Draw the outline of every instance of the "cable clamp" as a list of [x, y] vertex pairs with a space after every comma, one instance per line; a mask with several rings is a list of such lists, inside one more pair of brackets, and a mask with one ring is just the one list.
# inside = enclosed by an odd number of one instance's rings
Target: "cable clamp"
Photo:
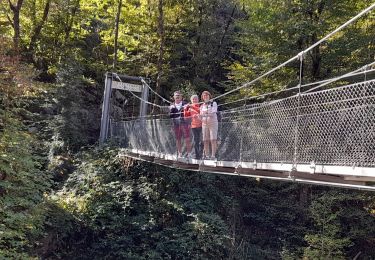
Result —
[[240, 172], [238, 170], [242, 169], [242, 162], [238, 162], [238, 164], [236, 165], [234, 173], [240, 175]]
[[216, 157], [213, 161], [214, 163], [214, 167], [217, 167], [218, 163], [218, 161]]
[[289, 171], [288, 179], [290, 179], [294, 182], [296, 178], [293, 173], [296, 171], [292, 169], [293, 170]]
[[303, 59], [305, 55], [305, 51], [301, 51], [298, 55], [299, 60], [302, 61], [303, 61]]
[[204, 164], [204, 160], [202, 158], [199, 162], [199, 167], [202, 166], [206, 165]]
[[290, 172], [296, 172], [297, 170], [297, 164], [295, 163], [293, 163], [292, 168]]
[[314, 161], [313, 160], [310, 164], [310, 170], [311, 168], [310, 173], [313, 174], [314, 174], [316, 170], [316, 165]]
[[360, 70], [361, 71], [367, 71], [369, 66], [369, 64], [367, 64], [363, 66]]

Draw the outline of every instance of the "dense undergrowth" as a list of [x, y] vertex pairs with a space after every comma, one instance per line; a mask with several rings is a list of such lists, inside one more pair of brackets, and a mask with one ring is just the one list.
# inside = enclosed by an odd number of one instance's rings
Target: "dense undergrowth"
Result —
[[[113, 24], [118, 1], [83, 0], [79, 1], [37, 1], [17, 1], [20, 5], [16, 7], [13, 0], [3, 3], [0, 13], [0, 259], [375, 259], [375, 194], [366, 192], [295, 184], [177, 170], [120, 157], [118, 149], [113, 147], [97, 148], [104, 72], [112, 69], [114, 42]], [[218, 95], [256, 77], [300, 52], [368, 6], [367, 0], [258, 1], [197, 0], [193, 1], [122, 1], [117, 72], [143, 76], [159, 83], [160, 93], [166, 97], [177, 88], [187, 92], [200, 92], [207, 89]], [[358, 68], [374, 60], [374, 36], [375, 22], [371, 13], [304, 58], [303, 82], [327, 79]], [[222, 103], [297, 85], [300, 65], [293, 64], [276, 74], [264, 79], [252, 88], [237, 92]], [[114, 93], [114, 110], [125, 117], [124, 108], [137, 109], [130, 97]]]
[[37, 250], [42, 258], [85, 259], [261, 259], [332, 258], [336, 259], [352, 257], [359, 253], [364, 258], [374, 257], [373, 242], [375, 220], [370, 211], [373, 195], [359, 192], [333, 189], [311, 187], [267, 181], [258, 181], [241, 177], [223, 176], [213, 174], [179, 171], [119, 156], [117, 148], [100, 150], [93, 148], [76, 156], [77, 169], [69, 176], [62, 188], [49, 197], [49, 214], [44, 226], [48, 236], [43, 239], [42, 247]]

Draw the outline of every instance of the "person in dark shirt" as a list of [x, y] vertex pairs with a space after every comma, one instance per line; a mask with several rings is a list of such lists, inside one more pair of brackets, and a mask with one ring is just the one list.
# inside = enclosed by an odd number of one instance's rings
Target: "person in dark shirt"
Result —
[[187, 106], [187, 102], [183, 100], [182, 95], [180, 91], [175, 91], [173, 96], [174, 100], [173, 104], [169, 108], [170, 113], [170, 117], [173, 123], [173, 129], [176, 137], [177, 155], [178, 157], [182, 157], [182, 138], [184, 138], [186, 147], [187, 155], [188, 158], [191, 158], [191, 150], [192, 148], [190, 136], [190, 123], [188, 119], [184, 117], [184, 110]]

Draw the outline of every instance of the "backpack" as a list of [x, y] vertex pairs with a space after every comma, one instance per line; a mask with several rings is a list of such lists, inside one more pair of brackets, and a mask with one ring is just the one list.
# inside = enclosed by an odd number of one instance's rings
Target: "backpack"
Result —
[[[222, 115], [220, 110], [219, 112], [219, 105], [217, 108], [217, 113], [216, 111], [218, 123], [219, 122], [223, 121], [222, 120]], [[213, 102], [214, 101], [210, 101], [209, 103], [212, 107]]]
[[217, 119], [219, 123], [222, 122], [222, 114], [220, 110], [219, 112], [219, 106], [218, 109], [216, 113], [217, 115]]

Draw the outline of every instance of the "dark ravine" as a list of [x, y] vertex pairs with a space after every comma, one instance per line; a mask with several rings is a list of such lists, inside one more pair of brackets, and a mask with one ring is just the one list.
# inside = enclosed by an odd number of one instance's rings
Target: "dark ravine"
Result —
[[[232, 176], [218, 176], [214, 174], [175, 170], [116, 156], [119, 151], [110, 149], [100, 150], [95, 149], [82, 154], [80, 159], [81, 163], [64, 184], [63, 188], [54, 195], [52, 200], [54, 207], [61, 214], [52, 217], [48, 222], [49, 236], [64, 238], [59, 245], [44, 248], [43, 255], [52, 259], [55, 254], [62, 258], [87, 259], [118, 258], [122, 257], [140, 259], [151, 257], [157, 259], [171, 258], [196, 259], [251, 259], [256, 258], [275, 259], [294, 256], [298, 258], [314, 252], [307, 242], [309, 237], [319, 236], [334, 242], [336, 247], [343, 243], [348, 245], [352, 243], [366, 251], [368, 256], [372, 256], [370, 240], [365, 242], [374, 231], [371, 226], [374, 220], [369, 213], [358, 208], [358, 203], [370, 203], [372, 195], [359, 192], [321, 188], [313, 186], [279, 183], [271, 181], [259, 181]], [[323, 210], [328, 214], [332, 214], [332, 220], [323, 224], [338, 231], [334, 233], [321, 233], [322, 221], [326, 221]], [[348, 227], [342, 225], [352, 215], [361, 216], [361, 221]], [[355, 233], [359, 231], [364, 235], [349, 239], [343, 232]], [[321, 248], [319, 252], [334, 253], [334, 248]], [[352, 247], [348, 247], [346, 252], [350, 255]], [[49, 237], [50, 243], [56, 239]], [[61, 221], [70, 223], [62, 225]]]
[[[6, 1], [0, 15], [0, 259], [302, 259], [375, 259], [375, 193], [314, 186], [177, 170], [119, 157], [117, 149], [109, 147], [97, 148], [99, 133], [104, 74], [112, 66], [114, 45], [113, 34], [115, 15], [112, 8], [120, 2], [108, 1], [101, 5], [96, 1]], [[158, 79], [165, 98], [179, 88], [183, 93], [200, 92], [206, 89], [217, 95], [231, 89], [291, 57], [308, 45], [367, 6], [368, 0], [320, 1], [238, 1], [230, 0], [159, 1], [159, 7], [152, 1], [123, 1], [119, 26], [117, 73], [145, 77], [154, 82]], [[355, 69], [374, 59], [374, 27], [369, 16], [329, 44], [331, 48], [321, 48], [317, 56], [306, 58], [304, 80], [333, 77], [339, 73]], [[272, 77], [251, 89], [222, 102], [275, 90], [282, 86], [295, 86], [298, 65], [286, 68], [285, 74]], [[115, 106], [131, 112], [138, 109], [129, 95], [116, 95]], [[160, 6], [163, 12], [163, 42], [157, 30]], [[309, 14], [318, 12], [320, 20], [309, 19]], [[163, 53], [158, 52], [163, 44]]]

